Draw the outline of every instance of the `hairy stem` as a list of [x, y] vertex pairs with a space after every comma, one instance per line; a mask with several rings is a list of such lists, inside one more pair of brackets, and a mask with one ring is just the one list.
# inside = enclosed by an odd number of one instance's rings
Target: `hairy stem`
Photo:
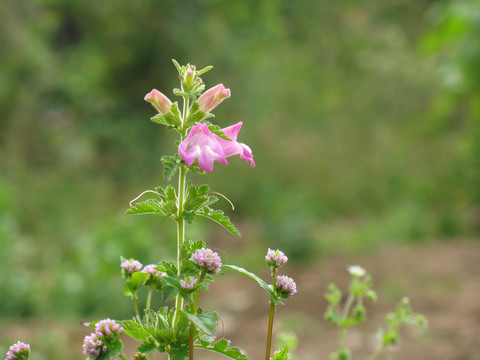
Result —
[[385, 348], [383, 344], [383, 342], [370, 356], [367, 360], [375, 360], [381, 353], [384, 349]]
[[151, 300], [153, 292], [153, 288], [150, 288], [148, 294], [146, 304], [146, 309], [149, 310], [151, 305]]
[[[190, 326], [189, 341], [189, 360], [193, 360], [194, 358], [194, 336], [195, 326], [193, 322], [192, 322]], [[200, 291], [200, 287], [196, 293], [192, 309], [192, 313], [195, 315], [197, 314], [198, 306], [198, 300]], [[205, 277], [206, 273], [205, 271], [202, 271], [201, 276], [199, 280], [199, 285], [202, 283]]]
[[[270, 299], [270, 308], [269, 319], [267, 335], [266, 349], [265, 360], [269, 360], [270, 359], [271, 347], [273, 332], [273, 323], [274, 319], [275, 307], [276, 307], [274, 302], [273, 299]], [[273, 288], [273, 292], [276, 293], [276, 268], [272, 268]]]
[[344, 324], [348, 317], [350, 312], [351, 306], [352, 306], [355, 299], [355, 298], [350, 292], [345, 303], [342, 315], [342, 323], [340, 327], [339, 336], [339, 351], [345, 348], [345, 343], [346, 327]]
[[132, 297], [134, 308], [135, 313], [140, 323], [141, 323], [141, 319], [138, 307], [137, 297], [136, 294], [133, 294]]

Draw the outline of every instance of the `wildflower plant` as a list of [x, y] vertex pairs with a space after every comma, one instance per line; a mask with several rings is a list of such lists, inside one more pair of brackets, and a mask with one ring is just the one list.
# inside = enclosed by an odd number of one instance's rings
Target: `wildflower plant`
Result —
[[[186, 227], [200, 217], [211, 220], [236, 236], [240, 236], [240, 232], [222, 210], [215, 209], [214, 204], [223, 198], [233, 205], [226, 196], [210, 189], [207, 184], [195, 185], [188, 178], [188, 174], [205, 174], [213, 171], [217, 163], [227, 165], [229, 158], [237, 155], [252, 167], [256, 166], [251, 148], [238, 140], [243, 123], [222, 127], [213, 122], [213, 110], [222, 102], [231, 96], [231, 91], [221, 83], [206, 91], [202, 76], [213, 67], [197, 70], [195, 66], [189, 64], [182, 66], [173, 60], [179, 75], [180, 87], [173, 90], [173, 94], [181, 99], [178, 103], [154, 88], [144, 98], [158, 112], [150, 119], [155, 123], [165, 126], [167, 131], [177, 134], [178, 152], [161, 157], [165, 182], [177, 181], [175, 185], [169, 184], [146, 190], [132, 200], [126, 214], [133, 215], [152, 214], [172, 220], [176, 227], [176, 261], [162, 260], [155, 264], [144, 265], [138, 260], [121, 258], [120, 269], [125, 282], [124, 295], [132, 299], [134, 316], [126, 320], [107, 319], [84, 324], [94, 331], [84, 339], [83, 350], [87, 360], [107, 360], [117, 357], [126, 360], [121, 337], [128, 336], [139, 342], [134, 360], [154, 360], [156, 353], [166, 354], [169, 360], [194, 360], [195, 348], [218, 353], [235, 360], [250, 360], [239, 348], [230, 345], [230, 340], [217, 337], [218, 314], [214, 311], [208, 312], [199, 306], [201, 293], [208, 290], [208, 286], [220, 272], [232, 270], [254, 281], [267, 293], [270, 300], [269, 318], [267, 328], [265, 360], [288, 360], [288, 346], [272, 351], [273, 324], [276, 307], [297, 293], [297, 285], [290, 276], [278, 273], [289, 258], [280, 250], [268, 249], [265, 260], [271, 275], [271, 284], [267, 283], [255, 274], [235, 265], [223, 264], [220, 256], [200, 240], [186, 240]], [[358, 266], [350, 266], [349, 271], [352, 276], [348, 296], [341, 311], [342, 293], [334, 284], [330, 284], [326, 297], [329, 304], [324, 318], [339, 327], [339, 349], [331, 355], [331, 359], [349, 360], [350, 353], [345, 343], [345, 330], [367, 319], [363, 299], [376, 300], [376, 294], [371, 288], [371, 279], [364, 269]], [[425, 323], [424, 318], [412, 312], [407, 299], [402, 301], [395, 312], [386, 316], [387, 328], [381, 332], [381, 344], [372, 355], [371, 360], [398, 341], [398, 330], [401, 325], [412, 322]], [[30, 345], [19, 342], [11, 346], [5, 360], [26, 360], [30, 353]], [[145, 309], [139, 309], [138, 295], [141, 288], [148, 288]], [[165, 305], [156, 310], [151, 307], [153, 295], [160, 297]], [[143, 199], [148, 194], [150, 198]]]

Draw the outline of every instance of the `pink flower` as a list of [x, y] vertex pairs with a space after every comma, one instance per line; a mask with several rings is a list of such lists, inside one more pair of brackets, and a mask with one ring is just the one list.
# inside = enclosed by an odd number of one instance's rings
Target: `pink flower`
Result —
[[192, 127], [188, 135], [179, 147], [179, 152], [187, 166], [191, 166], [196, 159], [198, 159], [198, 167], [206, 171], [212, 171], [213, 167], [214, 161], [227, 165], [228, 163], [226, 159], [228, 157], [239, 154], [242, 159], [250, 163], [253, 168], [255, 164], [251, 150], [246, 144], [236, 142], [238, 134], [243, 123], [240, 122], [221, 131], [232, 140], [226, 140], [212, 133], [205, 124], [200, 123]]
[[226, 98], [230, 98], [230, 89], [226, 89], [223, 84], [219, 84], [212, 88], [211, 88], [201, 95], [197, 101], [199, 105], [200, 111], [207, 113], [214, 109], [217, 106]]
[[170, 110], [172, 103], [166, 96], [154, 88], [152, 91], [145, 96], [144, 100], [151, 103], [160, 114], [164, 115], [171, 111]]
[[228, 163], [221, 146], [217, 140], [217, 138], [208, 128], [205, 124], [200, 123], [192, 127], [188, 135], [185, 139], [179, 146], [179, 152], [187, 166], [191, 166], [196, 159], [198, 159], [198, 167], [206, 171], [212, 171], [214, 161], [227, 165]]
[[245, 161], [250, 162], [251, 167], [255, 167], [255, 163], [253, 159], [253, 155], [251, 149], [246, 145], [242, 143], [238, 143], [237, 141], [238, 134], [243, 124], [244, 123], [240, 122], [234, 125], [223, 129], [222, 132], [232, 141], [225, 140], [220, 137], [215, 135], [223, 150], [226, 158], [228, 157], [239, 154], [241, 158]]

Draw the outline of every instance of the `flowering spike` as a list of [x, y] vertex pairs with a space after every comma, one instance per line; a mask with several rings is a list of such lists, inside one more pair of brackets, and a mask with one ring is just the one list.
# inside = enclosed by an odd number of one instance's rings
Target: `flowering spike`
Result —
[[287, 276], [283, 275], [279, 275], [276, 279], [276, 288], [279, 296], [283, 298], [286, 298], [293, 295], [297, 292], [296, 285], [296, 284], [293, 279]]
[[172, 105], [172, 102], [163, 94], [159, 91], [155, 89], [152, 90], [152, 91], [145, 96], [144, 100], [151, 103], [160, 114], [163, 115], [169, 113]]
[[11, 346], [10, 346], [9, 350], [6, 355], [6, 360], [27, 360], [30, 354], [30, 345], [20, 341], [19, 341]]
[[207, 113], [211, 111], [222, 102], [225, 98], [229, 98], [231, 94], [230, 89], [226, 89], [223, 84], [219, 84], [212, 88], [211, 88], [201, 95], [197, 102], [199, 106], [200, 111]]
[[123, 327], [122, 327], [113, 320], [109, 319], [104, 320], [100, 321], [95, 325], [95, 330], [96, 331], [85, 337], [83, 347], [83, 353], [88, 356], [88, 359], [96, 359], [103, 353], [107, 352], [109, 344], [114, 344], [118, 339], [120, 335], [123, 331]]
[[192, 255], [192, 259], [200, 268], [204, 269], [208, 273], [216, 274], [219, 272], [222, 265], [220, 256], [215, 252], [210, 249], [203, 248], [195, 251]]
[[266, 254], [265, 260], [267, 265], [276, 268], [280, 267], [282, 265], [288, 261], [288, 257], [281, 251], [280, 250], [276, 250], [268, 249], [267, 256]]

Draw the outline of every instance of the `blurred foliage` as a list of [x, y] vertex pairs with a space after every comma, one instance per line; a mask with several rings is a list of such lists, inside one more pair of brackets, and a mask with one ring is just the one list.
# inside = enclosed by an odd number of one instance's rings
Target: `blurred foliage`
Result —
[[[121, 295], [120, 256], [137, 257], [144, 265], [172, 255], [175, 236], [171, 224], [159, 218], [122, 217], [129, 201], [142, 191], [163, 183], [160, 156], [176, 151], [171, 134], [148, 120], [155, 110], [142, 97], [154, 87], [170, 96], [177, 81], [171, 59], [216, 68], [204, 76], [207, 88], [221, 82], [232, 89], [232, 97], [218, 108], [216, 120], [223, 127], [242, 120], [245, 124], [240, 139], [253, 149], [257, 166], [254, 170], [235, 158], [228, 167], [217, 164], [214, 172], [194, 181], [208, 181], [214, 190], [225, 194], [237, 205], [233, 218], [246, 236], [230, 259], [248, 252], [280, 247], [294, 260], [308, 260], [312, 255], [346, 251], [366, 251], [388, 243], [477, 235], [480, 225], [480, 42], [480, 11], [478, 1], [384, 0], [360, 1], [307, 0], [292, 2], [281, 0], [129, 1], [4, 0], [0, 4], [0, 170], [1, 316], [88, 315], [130, 316], [130, 304]], [[231, 237], [200, 222], [187, 233], [189, 238], [199, 237], [229, 251]]]

